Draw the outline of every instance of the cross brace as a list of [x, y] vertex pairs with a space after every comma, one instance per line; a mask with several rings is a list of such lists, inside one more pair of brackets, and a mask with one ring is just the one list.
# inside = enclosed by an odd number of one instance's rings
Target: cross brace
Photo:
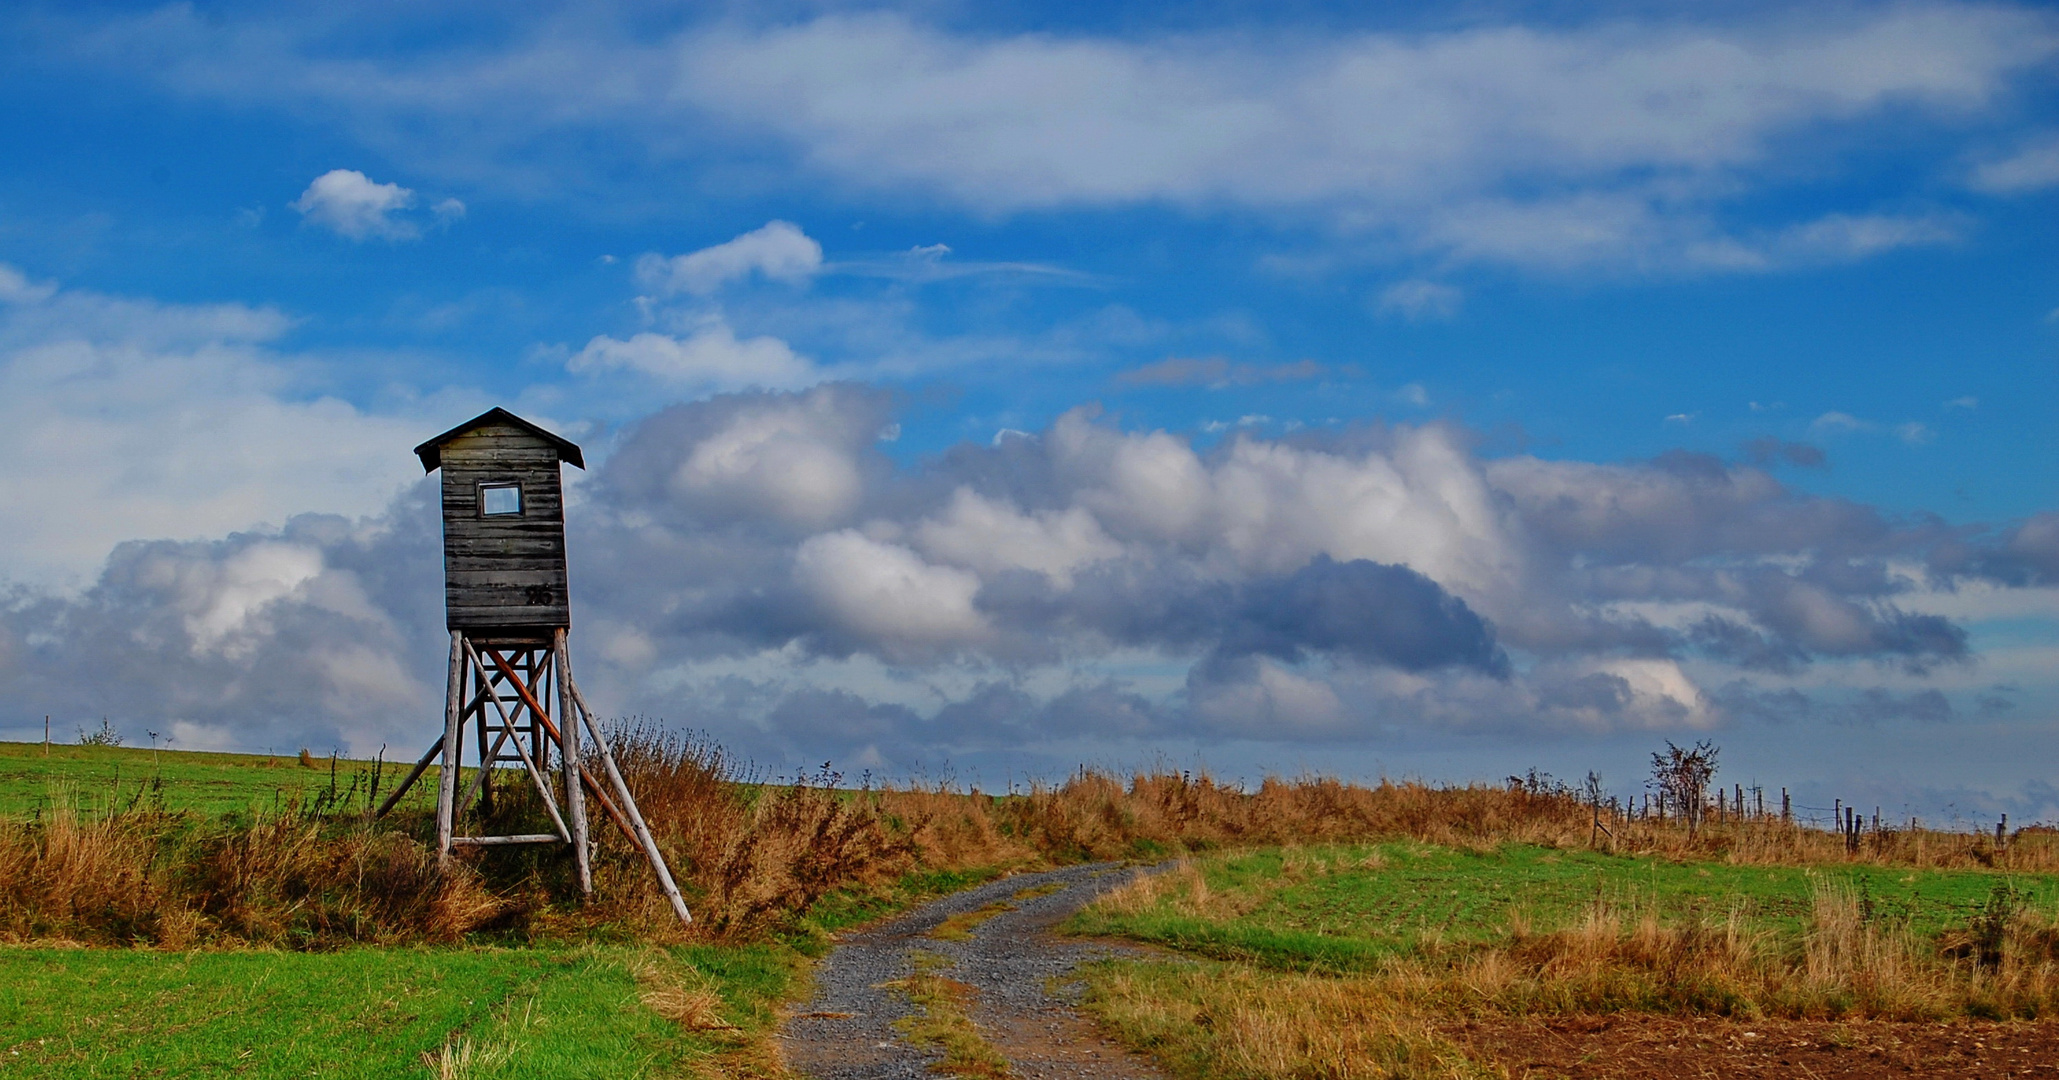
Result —
[[[453, 847], [559, 843], [572, 847], [582, 894], [591, 894], [590, 841], [585, 803], [590, 794], [625, 838], [643, 853], [673, 910], [682, 922], [691, 922], [690, 913], [589, 706], [573, 679], [565, 631], [557, 628], [549, 644], [474, 642], [462, 630], [452, 630], [444, 731], [377, 811], [386, 815], [440, 755], [437, 820], [439, 859], [448, 860]], [[473, 809], [492, 813], [495, 771], [500, 764], [517, 762], [538, 794], [555, 830], [551, 833], [503, 835], [458, 835], [456, 828]], [[478, 766], [459, 797], [466, 724], [476, 732]], [[585, 764], [589, 756], [599, 758], [600, 776]], [[556, 710], [544, 704], [555, 697]]]

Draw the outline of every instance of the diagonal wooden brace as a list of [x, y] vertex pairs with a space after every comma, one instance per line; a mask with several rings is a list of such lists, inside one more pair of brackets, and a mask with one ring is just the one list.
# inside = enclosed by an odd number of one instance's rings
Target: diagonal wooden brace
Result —
[[[513, 738], [512, 742], [525, 768], [543, 799], [544, 805], [560, 837], [568, 844], [572, 841], [571, 833], [558, 811], [555, 798], [547, 781], [520, 738]], [[502, 704], [498, 694], [492, 694], [489, 699], [502, 720], [503, 728], [494, 748], [494, 754], [498, 755], [500, 744], [509, 741], [515, 725], [507, 710]], [[466, 646], [474, 664], [484, 668], [471, 644], [468, 640]], [[492, 764], [482, 761], [482, 772]], [[497, 661], [503, 660], [496, 650], [494, 654]]]
[[[642, 847], [628, 818], [609, 798], [607, 792], [582, 763], [579, 769], [580, 778], [599, 799], [613, 821], [626, 839], [634, 846]], [[514, 685], [517, 692], [553, 738], [561, 738], [559, 730], [551, 721], [548, 714], [537, 705], [536, 700], [516, 676], [512, 669], [498, 653], [488, 650], [487, 654]], [[560, 678], [570, 678], [566, 672], [560, 672]]]

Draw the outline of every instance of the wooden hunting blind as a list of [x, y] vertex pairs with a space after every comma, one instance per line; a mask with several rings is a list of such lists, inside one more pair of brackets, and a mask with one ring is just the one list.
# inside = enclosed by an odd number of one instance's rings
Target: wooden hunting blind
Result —
[[[439, 858], [448, 859], [454, 847], [561, 842], [572, 849], [582, 894], [591, 892], [591, 846], [586, 808], [589, 796], [648, 861], [678, 917], [690, 921], [683, 899], [619, 769], [601, 729], [573, 679], [568, 643], [570, 616], [561, 463], [585, 468], [578, 445], [498, 407], [415, 447], [426, 472], [441, 471], [446, 607], [450, 647], [444, 731], [377, 811], [384, 816], [440, 756], [437, 821]], [[553, 830], [545, 834], [471, 835], [457, 832], [469, 817], [492, 817], [496, 779], [533, 783]], [[466, 728], [476, 733], [475, 769], [464, 778]]]
[[580, 447], [503, 409], [496, 408], [415, 448], [427, 472], [441, 469], [447, 626], [477, 638], [549, 640], [553, 631], [570, 627], [570, 614], [560, 462], [584, 468]]

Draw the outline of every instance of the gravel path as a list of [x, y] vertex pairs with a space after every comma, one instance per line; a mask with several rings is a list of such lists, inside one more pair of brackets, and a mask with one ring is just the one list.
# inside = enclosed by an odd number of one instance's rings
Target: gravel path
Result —
[[[1059, 938], [1050, 929], [1103, 892], [1131, 879], [1119, 864], [1102, 863], [1010, 877], [936, 901], [899, 918], [847, 936], [816, 971], [817, 997], [789, 1016], [781, 1036], [789, 1062], [802, 1074], [822, 1080], [934, 1080], [930, 1067], [941, 1055], [909, 1044], [890, 1025], [915, 1011], [903, 997], [879, 985], [909, 975], [912, 951], [928, 951], [950, 957], [954, 965], [939, 973], [971, 986], [978, 994], [969, 1014], [983, 1036], [1010, 1060], [1015, 1075], [1025, 1080], [1159, 1080], [1164, 1074], [1148, 1059], [1107, 1040], [1065, 1000], [1050, 993], [1054, 976], [1063, 976], [1084, 961], [1128, 954], [1121, 946]], [[925, 936], [952, 915], [970, 913], [997, 902], [1014, 907], [972, 928], [970, 941], [945, 941]], [[1022, 895], [1056, 886], [1047, 895]]]

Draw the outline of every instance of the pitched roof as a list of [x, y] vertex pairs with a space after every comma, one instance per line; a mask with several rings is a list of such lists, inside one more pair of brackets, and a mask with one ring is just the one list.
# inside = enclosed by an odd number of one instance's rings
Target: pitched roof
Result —
[[548, 441], [559, 451], [560, 459], [584, 470], [583, 457], [579, 446], [500, 407], [496, 407], [484, 413], [420, 444], [414, 451], [423, 463], [426, 472], [433, 472], [440, 466], [442, 447], [459, 436], [478, 428], [494, 424], [508, 424], [524, 430]]

